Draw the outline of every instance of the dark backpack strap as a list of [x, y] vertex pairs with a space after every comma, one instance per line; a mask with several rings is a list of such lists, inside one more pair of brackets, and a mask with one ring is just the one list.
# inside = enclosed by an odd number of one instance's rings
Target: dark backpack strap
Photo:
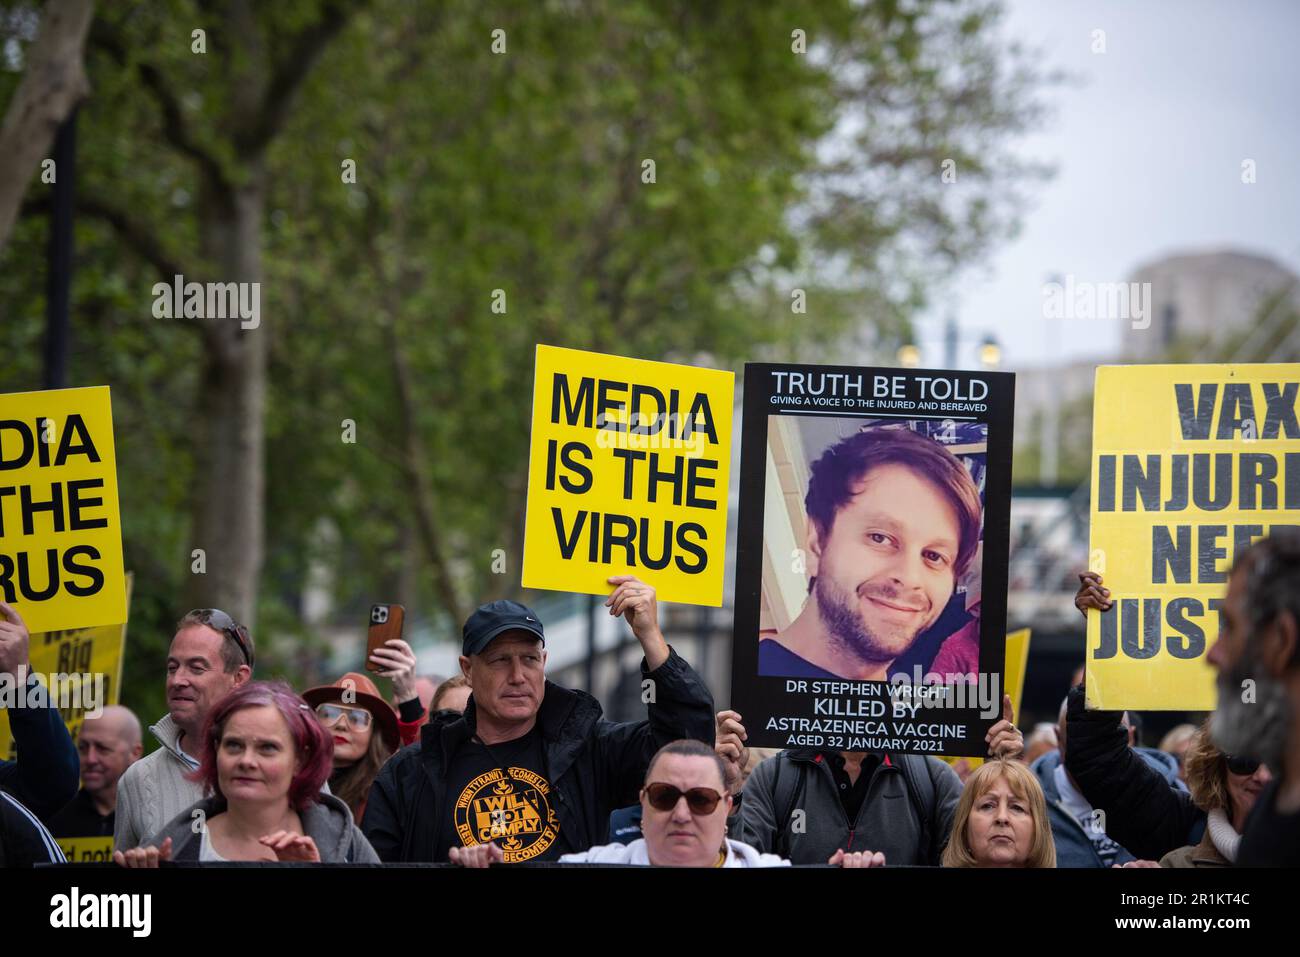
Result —
[[789, 858], [789, 826], [803, 783], [806, 770], [803, 762], [797, 763], [797, 773], [793, 775], [787, 774], [785, 778], [787, 786], [783, 792], [781, 770], [787, 759], [787, 754], [778, 754], [773, 784], [773, 810], [781, 809], [781, 813], [774, 821], [776, 833], [774, 852], [784, 858]]
[[898, 757], [898, 762], [902, 770], [912, 804], [917, 813], [920, 826], [921, 844], [925, 865], [933, 863], [931, 840], [932, 823], [936, 806], [936, 789], [926, 758], [921, 755], [903, 755]]

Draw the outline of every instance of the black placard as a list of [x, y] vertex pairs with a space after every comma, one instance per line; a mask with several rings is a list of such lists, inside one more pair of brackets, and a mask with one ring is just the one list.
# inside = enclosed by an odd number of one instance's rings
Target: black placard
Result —
[[732, 693], [752, 746], [980, 756], [987, 752], [983, 736], [1002, 713], [1014, 379], [1008, 373], [747, 363], [745, 375]]

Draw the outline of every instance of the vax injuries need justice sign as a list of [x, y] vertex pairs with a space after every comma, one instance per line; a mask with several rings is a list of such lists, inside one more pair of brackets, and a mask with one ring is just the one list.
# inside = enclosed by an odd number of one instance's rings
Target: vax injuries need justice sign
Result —
[[1089, 612], [1086, 683], [1089, 708], [1209, 711], [1217, 705], [1212, 670], [1204, 658], [1218, 635], [1220, 609], [1233, 560], [1248, 546], [1280, 525], [1295, 525], [1300, 511], [1300, 422], [1297, 418], [1300, 365], [1180, 365], [1099, 367], [1096, 378], [1093, 433], [1090, 568], [1101, 575], [1113, 603], [1109, 612]]

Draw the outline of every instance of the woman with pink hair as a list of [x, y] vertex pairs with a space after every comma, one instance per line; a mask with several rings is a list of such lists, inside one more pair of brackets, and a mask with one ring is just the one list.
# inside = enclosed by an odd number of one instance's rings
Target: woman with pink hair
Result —
[[355, 824], [345, 803], [320, 791], [332, 767], [333, 743], [307, 704], [284, 683], [248, 682], [229, 693], [214, 706], [204, 727], [202, 761], [190, 778], [203, 784], [209, 796], [182, 812], [141, 848], [115, 852], [114, 861], [125, 867], [153, 867], [163, 860], [199, 862], [278, 861], [333, 863], [378, 863], [377, 855]]

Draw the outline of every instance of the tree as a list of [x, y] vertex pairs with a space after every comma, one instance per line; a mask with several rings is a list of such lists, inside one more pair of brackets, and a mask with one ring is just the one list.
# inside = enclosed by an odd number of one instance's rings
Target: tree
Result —
[[[212, 25], [185, 31], [180, 17], [149, 25], [139, 9], [112, 20], [107, 13], [95, 22], [91, 42], [124, 70], [134, 73], [140, 87], [157, 105], [166, 147], [193, 163], [197, 172], [197, 242], [180, 262], [162, 258], [156, 224], [143, 223], [102, 196], [86, 207], [109, 222], [122, 238], [154, 262], [165, 284], [181, 274], [192, 280], [260, 284], [263, 279], [262, 236], [268, 178], [266, 155], [293, 110], [299, 91], [320, 55], [362, 4], [351, 0], [322, 0], [318, 3], [259, 5], [245, 0], [205, 6], [193, 21]], [[264, 412], [266, 401], [267, 330], [210, 318], [198, 326], [203, 344], [197, 411], [191, 542], [206, 554], [206, 574], [190, 578], [190, 604], [219, 603], [245, 622], [253, 622], [264, 548]], [[206, 123], [195, 122], [176, 93], [183, 74], [205, 74]], [[140, 50], [167, 50], [160, 63]], [[215, 62], [216, 69], [199, 68], [200, 57]], [[187, 45], [192, 64], [181, 65]]]
[[[373, 385], [391, 381], [395, 403], [365, 430], [401, 455], [402, 467], [366, 477], [369, 500], [400, 501], [424, 548], [419, 561], [432, 572], [434, 602], [455, 618], [468, 597], [518, 590], [533, 347], [541, 342], [654, 358], [727, 364], [768, 351], [810, 355], [868, 317], [880, 341], [901, 328], [928, 283], [976, 257], [1009, 227], [1020, 185], [1037, 173], [991, 145], [993, 134], [1022, 129], [1037, 114], [1026, 98], [1035, 78], [1017, 61], [1002, 71], [992, 36], [996, 7], [938, 4], [911, 15], [887, 5], [789, 3], [784, 6], [590, 3], [563, 14], [543, 6], [503, 13], [477, 7], [388, 11], [367, 49], [391, 51], [388, 56], [334, 66], [368, 103], [395, 96], [401, 112], [371, 111], [362, 124], [331, 123], [339, 114], [300, 117], [333, 136], [355, 164], [357, 183], [332, 187], [323, 179], [296, 193], [295, 222], [331, 196], [330, 269], [352, 276], [345, 300], [312, 299], [313, 316], [347, 303], [353, 316], [370, 314], [384, 333], [372, 340], [355, 318], [348, 333], [353, 363], [384, 357], [368, 374]], [[809, 316], [791, 311], [791, 289], [804, 288], [815, 305]], [[792, 24], [812, 38], [812, 58], [791, 50]], [[951, 155], [960, 161], [959, 187], [942, 181], [943, 160]], [[507, 38], [507, 53], [485, 52], [494, 28]], [[499, 549], [507, 554], [505, 579], [489, 571]], [[490, 309], [494, 289], [505, 294], [506, 313]]]
[[[465, 607], [518, 589], [534, 348], [538, 342], [729, 367], [770, 354], [811, 358], [864, 328], [884, 351], [936, 278], [977, 257], [1013, 217], [1016, 196], [1031, 173], [992, 145], [1033, 117], [1035, 80], [999, 43], [990, 4], [972, 2], [899, 5], [813, 0], [774, 4], [575, 0], [494, 7], [466, 0], [427, 5], [378, 0], [325, 38], [317, 30], [335, 6], [298, 0], [257, 5], [172, 2], [105, 14], [88, 62], [97, 93], [83, 108], [75, 381], [113, 384], [128, 565], [138, 570], [131, 644], [143, 667], [180, 611], [178, 590], [189, 587], [192, 602], [247, 614], [263, 520], [269, 548], [260, 581], [261, 629], [303, 639], [260, 658], [297, 676], [312, 668], [301, 608], [308, 578], [324, 568], [338, 619], [358, 622], [369, 600], [403, 600], [410, 618], [453, 631]], [[189, 280], [260, 278], [263, 318], [258, 330], [152, 317], [150, 286], [179, 272]], [[0, 307], [11, 309], [14, 365], [0, 370], [0, 389], [32, 381], [29, 347], [39, 336], [39, 224], [25, 221], [0, 263]], [[265, 142], [251, 134], [273, 88], [298, 92]], [[309, 35], [321, 44], [295, 84], [271, 82]], [[128, 692], [143, 696], [157, 672], [135, 677], [128, 661]], [[207, 547], [207, 576], [189, 575], [193, 547]], [[959, 158], [958, 183], [942, 182], [942, 161]], [[792, 311], [792, 289], [805, 292], [807, 311]], [[202, 26], [209, 53], [190, 52]]]
[[22, 80], [8, 105], [0, 131], [0, 251], [7, 245], [25, 190], [42, 158], [47, 156], [58, 128], [90, 90], [82, 58], [84, 44], [94, 5], [92, 0], [50, 0], [42, 11], [37, 39], [30, 48]]

